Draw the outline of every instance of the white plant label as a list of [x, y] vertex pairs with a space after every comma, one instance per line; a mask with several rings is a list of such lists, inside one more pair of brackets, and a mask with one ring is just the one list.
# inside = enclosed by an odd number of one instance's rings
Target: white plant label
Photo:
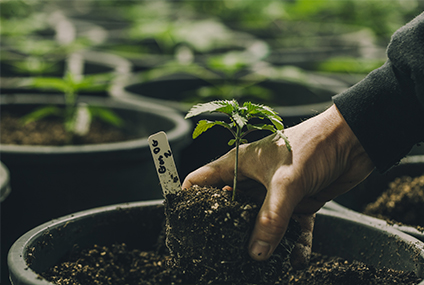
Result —
[[165, 132], [162, 131], [148, 137], [148, 141], [155, 165], [164, 196], [170, 193], [175, 193], [181, 190], [181, 185], [172, 152], [171, 151], [167, 137]]

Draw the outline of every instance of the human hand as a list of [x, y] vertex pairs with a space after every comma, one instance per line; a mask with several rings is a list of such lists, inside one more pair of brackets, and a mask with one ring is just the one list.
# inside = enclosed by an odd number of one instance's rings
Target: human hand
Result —
[[[239, 159], [238, 190], [254, 193], [263, 203], [258, 215], [254, 229], [251, 235], [249, 246], [249, 254], [256, 260], [265, 260], [269, 258], [284, 235], [289, 221], [292, 216], [299, 221], [302, 227], [302, 233], [292, 253], [291, 258], [292, 265], [299, 268], [307, 264], [310, 258], [312, 242], [312, 233], [314, 222], [314, 213], [320, 209], [326, 202], [351, 189], [369, 175], [374, 168], [373, 164], [355, 136], [334, 104], [328, 110], [285, 131], [293, 150], [288, 152], [283, 140], [276, 135], [272, 135], [260, 140], [240, 146]], [[187, 189], [193, 185], [209, 185], [220, 187], [231, 185], [234, 175], [234, 169], [235, 149], [221, 157], [189, 174], [184, 181], [182, 187]]]

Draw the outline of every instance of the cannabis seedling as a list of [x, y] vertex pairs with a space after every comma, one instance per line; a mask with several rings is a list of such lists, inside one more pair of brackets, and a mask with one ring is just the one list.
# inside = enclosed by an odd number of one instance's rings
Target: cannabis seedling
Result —
[[[234, 201], [237, 184], [238, 166], [239, 148], [240, 144], [247, 143], [247, 141], [244, 137], [250, 132], [258, 130], [268, 130], [278, 134], [283, 139], [288, 150], [291, 151], [291, 147], [287, 137], [283, 134], [284, 126], [281, 117], [272, 109], [270, 107], [249, 102], [245, 102], [241, 107], [236, 100], [219, 100], [207, 103], [203, 103], [193, 106], [185, 117], [187, 119], [206, 112], [213, 113], [217, 112], [225, 114], [229, 116], [231, 123], [227, 123], [223, 121], [218, 121], [200, 120], [194, 130], [192, 136], [194, 139], [215, 125], [221, 126], [229, 130], [234, 136], [227, 144], [231, 146], [235, 144], [236, 151], [235, 156], [235, 160], [234, 175], [232, 200]], [[253, 118], [268, 119], [272, 124], [249, 124], [248, 121]]]
[[75, 135], [83, 136], [88, 132], [91, 124], [92, 118], [96, 117], [112, 125], [119, 126], [123, 126], [123, 120], [111, 110], [105, 108], [77, 103], [78, 91], [82, 90], [89, 91], [98, 91], [105, 90], [112, 75], [108, 74], [94, 75], [82, 77], [77, 77], [68, 71], [63, 78], [57, 78], [39, 77], [32, 79], [30, 86], [40, 89], [46, 89], [59, 91], [63, 92], [65, 101], [65, 108], [63, 109], [53, 105], [39, 108], [21, 118], [21, 123], [26, 124], [50, 116], [58, 116], [63, 118], [64, 127], [68, 135], [68, 141], [71, 142]]

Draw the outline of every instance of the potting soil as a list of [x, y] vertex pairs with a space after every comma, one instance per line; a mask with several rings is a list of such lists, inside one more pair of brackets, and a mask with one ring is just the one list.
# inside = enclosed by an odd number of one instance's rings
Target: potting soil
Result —
[[93, 121], [90, 127], [90, 131], [85, 136], [74, 136], [73, 141], [69, 142], [69, 135], [65, 130], [63, 120], [54, 117], [50, 117], [36, 121], [23, 125], [20, 119], [23, 116], [10, 112], [4, 111], [1, 115], [0, 125], [1, 141], [2, 144], [24, 145], [33, 145], [56, 146], [71, 144], [77, 145], [107, 143], [123, 141], [135, 138], [130, 136], [117, 127], [97, 120]]
[[375, 202], [368, 204], [365, 208], [364, 213], [373, 216], [387, 220], [393, 223], [401, 223], [403, 224], [417, 227], [419, 230], [424, 231], [424, 175], [413, 178], [408, 176], [398, 177], [388, 185], [388, 189], [381, 194], [376, 200]]
[[[69, 256], [59, 264], [40, 274], [41, 277], [59, 285], [81, 285], [102, 284], [107, 285], [176, 284], [317, 284], [321, 285], [326, 284], [418, 284], [421, 280], [412, 272], [397, 271], [389, 268], [377, 268], [355, 261], [313, 253], [308, 267], [302, 270], [295, 270], [290, 266], [289, 256], [299, 232], [296, 223], [292, 223], [288, 233], [276, 252], [267, 262], [254, 261], [247, 253], [247, 242], [259, 208], [250, 198], [237, 193], [235, 202], [231, 200], [231, 192], [213, 188], [204, 189], [199, 187], [184, 191], [170, 198], [165, 204], [166, 223], [154, 249], [149, 251], [143, 251], [136, 248], [130, 248], [125, 244], [121, 243], [101, 245], [95, 245], [87, 249], [73, 250]], [[223, 256], [221, 246], [227, 254]], [[177, 247], [174, 242], [180, 243]], [[183, 247], [188, 245], [194, 248]], [[74, 249], [79, 249], [76, 244]]]
[[[92, 248], [76, 251], [65, 261], [40, 274], [40, 277], [59, 285], [92, 285], [96, 284], [110, 285], [179, 284], [198, 284], [190, 276], [168, 266], [171, 258], [168, 252], [152, 251], [141, 251], [137, 249], [129, 249], [124, 243], [105, 246], [94, 245]], [[274, 284], [340, 285], [377, 284], [418, 284], [422, 279], [417, 277], [413, 272], [398, 271], [387, 268], [380, 269], [355, 261], [349, 261], [339, 257], [326, 256], [313, 252], [309, 267], [302, 270], [293, 270], [287, 260], [282, 266], [278, 279]], [[255, 284], [253, 283], [233, 282], [228, 284]]]

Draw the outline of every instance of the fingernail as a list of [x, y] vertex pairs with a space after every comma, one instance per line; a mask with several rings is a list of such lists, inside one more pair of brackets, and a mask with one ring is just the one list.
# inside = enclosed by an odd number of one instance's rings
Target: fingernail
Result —
[[257, 240], [252, 244], [251, 249], [251, 253], [253, 256], [262, 257], [267, 257], [270, 251], [271, 247], [269, 243], [263, 241]]

